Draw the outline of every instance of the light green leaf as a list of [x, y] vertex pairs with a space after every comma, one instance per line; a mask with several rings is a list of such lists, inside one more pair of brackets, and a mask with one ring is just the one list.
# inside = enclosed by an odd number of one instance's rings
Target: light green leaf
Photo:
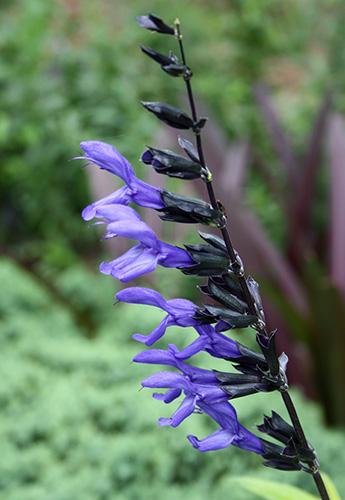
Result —
[[254, 494], [258, 497], [267, 500], [317, 500], [319, 498], [296, 487], [278, 482], [250, 477], [243, 477], [236, 480], [241, 486], [245, 490]]
[[327, 474], [323, 473], [321, 474], [327, 490], [328, 494], [329, 494], [330, 500], [341, 500], [341, 498], [333, 482], [329, 476]]

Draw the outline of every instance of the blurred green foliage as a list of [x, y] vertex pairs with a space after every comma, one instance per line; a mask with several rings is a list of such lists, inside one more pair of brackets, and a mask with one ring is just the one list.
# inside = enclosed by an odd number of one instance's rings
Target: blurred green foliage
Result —
[[[192, 499], [209, 498], [213, 500], [231, 495], [233, 500], [249, 500], [248, 494], [231, 478], [247, 475], [289, 482], [312, 492], [312, 483], [306, 474], [286, 473], [265, 469], [257, 456], [232, 448], [217, 453], [201, 454], [192, 448], [185, 437], [189, 432], [203, 437], [214, 429], [208, 417], [196, 415], [176, 429], [160, 428], [154, 423], [156, 419], [173, 411], [173, 405], [166, 406], [150, 397], [149, 391], [138, 391], [141, 379], [154, 371], [154, 367], [130, 364], [131, 358], [140, 348], [129, 336], [138, 329], [137, 317], [141, 318], [140, 331], [149, 333], [161, 315], [153, 309], [122, 305], [112, 307], [113, 280], [98, 279], [97, 295], [90, 304], [94, 276], [82, 267], [65, 272], [58, 285], [64, 298], [76, 297], [87, 306], [97, 318], [98, 330], [95, 338], [90, 339], [65, 305], [59, 304], [45, 287], [11, 261], [2, 259], [0, 263], [0, 280], [7, 292], [0, 302], [0, 345], [2, 355], [0, 397], [0, 436], [2, 447], [0, 462], [0, 498], [8, 500], [109, 500], [166, 499], [179, 500], [185, 496]], [[323, 429], [317, 409], [297, 398], [308, 433], [320, 456], [325, 471], [330, 475], [341, 492], [345, 493], [345, 456], [337, 451], [345, 446], [344, 434]], [[242, 422], [253, 431], [261, 419], [263, 410], [267, 412], [273, 407], [282, 411], [279, 395], [259, 396], [237, 401], [236, 406]], [[180, 345], [191, 339], [192, 332], [176, 328], [162, 344], [173, 341]], [[202, 365], [216, 367], [205, 354]]]
[[[0, 243], [8, 252], [26, 262], [44, 261], [54, 267], [63, 268], [76, 261], [78, 255], [91, 253], [90, 248], [97, 250], [95, 234], [80, 223], [79, 212], [88, 200], [88, 188], [80, 164], [68, 161], [77, 154], [80, 140], [95, 138], [111, 141], [132, 161], [136, 161], [144, 145], [154, 134], [156, 124], [148, 114], [143, 112], [138, 102], [140, 98], [176, 100], [181, 92], [180, 83], [161, 74], [158, 68], [139, 53], [137, 45], [146, 43], [160, 50], [171, 48], [169, 37], [156, 37], [139, 29], [134, 20], [135, 15], [151, 10], [170, 20], [179, 15], [188, 32], [186, 36], [190, 60], [194, 63], [196, 92], [210, 104], [220, 122], [231, 137], [249, 137], [269, 157], [269, 150], [252, 96], [252, 84], [261, 79], [273, 86], [278, 100], [283, 107], [284, 121], [298, 143], [308, 127], [324, 87], [331, 78], [336, 77], [340, 83], [341, 0], [289, 0], [282, 3], [275, 0], [227, 0], [214, 2], [177, 0], [172, 6], [157, 0], [152, 0], [149, 5], [143, 0], [117, 3], [63, 0], [56, 2], [15, 0], [1, 5], [0, 44], [0, 160], [1, 164], [0, 195], [4, 223], [0, 230]], [[268, 198], [263, 196], [255, 177], [250, 184], [252, 202], [266, 221], [276, 228], [277, 210], [267, 208]], [[338, 70], [331, 75], [329, 64]]]
[[[80, 223], [80, 211], [88, 199], [88, 189], [80, 163], [70, 163], [70, 159], [79, 153], [79, 142], [88, 138], [116, 139], [126, 154], [140, 134], [143, 140], [152, 129], [151, 122], [143, 112], [139, 117], [138, 92], [139, 70], [137, 66], [124, 64], [128, 46], [133, 46], [133, 39], [118, 35], [116, 26], [112, 27], [113, 33], [96, 25], [91, 3], [77, 20], [63, 3], [35, 1], [11, 3], [2, 15], [0, 30], [0, 45], [2, 56], [0, 67], [1, 108], [0, 125], [0, 143], [2, 170], [0, 191], [5, 222], [1, 229], [1, 242], [26, 261], [43, 259], [57, 266], [67, 266], [73, 259], [73, 252], [85, 252], [85, 246], [92, 241], [94, 247], [95, 235]], [[124, 147], [124, 134], [130, 130]]]

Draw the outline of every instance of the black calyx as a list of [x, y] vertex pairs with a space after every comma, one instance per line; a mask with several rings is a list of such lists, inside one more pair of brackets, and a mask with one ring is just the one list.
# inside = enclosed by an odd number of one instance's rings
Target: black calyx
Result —
[[242, 373], [255, 375], [255, 370], [259, 369], [263, 372], [267, 372], [267, 365], [266, 361], [264, 357], [261, 353], [254, 351], [248, 347], [238, 343], [238, 347], [241, 355], [231, 360], [236, 363], [235, 368]]
[[192, 161], [199, 163], [200, 163], [200, 159], [197, 151], [194, 146], [190, 141], [179, 136], [178, 139], [179, 144], [181, 148], [182, 148]]
[[261, 392], [270, 392], [279, 389], [282, 381], [278, 378], [272, 378], [270, 374], [268, 365], [263, 355], [250, 349], [242, 344], [238, 344], [239, 354], [233, 357], [228, 359], [239, 373], [227, 373], [214, 370], [216, 376], [219, 383], [219, 387], [226, 393], [229, 399], [233, 399]]
[[158, 52], [151, 48], [141, 45], [140, 47], [143, 53], [145, 54], [162, 66], [167, 65], [178, 62], [177, 58], [176, 56], [172, 54], [168, 56], [165, 55]]
[[198, 199], [172, 193], [167, 191], [163, 191], [161, 196], [165, 207], [157, 211], [164, 213], [160, 217], [162, 220], [186, 223], [197, 223], [215, 226], [221, 225], [223, 220], [223, 215], [212, 207], [210, 204]]
[[146, 109], [154, 114], [157, 118], [173, 128], [182, 129], [193, 129], [194, 125], [194, 122], [190, 116], [189, 116], [181, 110], [173, 106], [164, 103], [158, 102], [142, 102], [142, 104]]
[[195, 319], [202, 319], [206, 323], [216, 323], [216, 331], [220, 332], [236, 328], [245, 328], [254, 325], [257, 321], [257, 317], [253, 315], [240, 313], [229, 308], [225, 307], [220, 307], [208, 305], [205, 305], [202, 309], [198, 309], [195, 315]]
[[236, 275], [229, 272], [221, 276], [213, 277], [212, 280], [217, 286], [217, 287], [222, 289], [227, 292], [230, 293], [239, 299], [244, 302], [245, 301], [245, 297], [241, 286]]
[[199, 132], [204, 126], [206, 122], [206, 118], [201, 118], [195, 123], [192, 118], [180, 109], [170, 105], [164, 103], [158, 102], [146, 102], [142, 101], [142, 105], [149, 111], [153, 113], [157, 118], [173, 128], [182, 129], [191, 129], [195, 132]]
[[206, 233], [199, 231], [199, 236], [210, 245], [216, 249], [220, 250], [226, 254], [227, 254], [227, 251], [226, 246], [223, 239], [213, 234], [207, 233]]
[[248, 312], [248, 306], [246, 302], [242, 298], [242, 292], [240, 287], [240, 293], [241, 298], [240, 298], [230, 290], [228, 288], [225, 284], [221, 277], [210, 277], [206, 285], [203, 285], [199, 287], [202, 292], [220, 303], [236, 312], [244, 314]]
[[171, 64], [162, 66], [163, 71], [164, 71], [171, 76], [175, 77], [179, 77], [181, 76], [185, 79], [190, 79], [192, 76], [192, 72], [189, 67], [179, 63], [173, 63]]
[[285, 452], [285, 448], [265, 440], [261, 438], [261, 442], [263, 446], [264, 452], [262, 456], [264, 460], [263, 464], [267, 467], [285, 471], [298, 471], [305, 470], [307, 471], [303, 465], [300, 461], [297, 455], [291, 455]]
[[272, 437], [284, 444], [288, 444], [291, 439], [297, 442], [298, 440], [296, 432], [294, 428], [282, 418], [279, 414], [272, 410], [272, 417], [264, 416], [264, 422], [260, 425], [257, 426], [258, 430], [263, 433], [265, 433], [271, 437]]
[[258, 426], [258, 430], [279, 441], [283, 446], [276, 445], [265, 440], [262, 440], [265, 452], [263, 458], [266, 460], [265, 465], [275, 468], [286, 470], [304, 470], [311, 473], [313, 467], [319, 463], [314, 449], [309, 444], [305, 445], [299, 438], [294, 428], [288, 423], [277, 413], [272, 411], [271, 417], [265, 416], [262, 424]]
[[163, 34], [174, 35], [175, 33], [174, 28], [168, 25], [160, 18], [152, 14], [137, 16], [136, 19], [139, 25], [143, 28]]
[[199, 134], [202, 129], [203, 129], [207, 122], [208, 118], [204, 117], [201, 118], [193, 124], [193, 131], [197, 134]]
[[167, 56], [156, 51], [148, 47], [142, 46], [141, 47], [142, 52], [158, 63], [165, 72], [174, 77], [182, 76], [185, 78], [191, 78], [192, 74], [191, 70], [185, 65], [179, 63], [177, 56], [171, 53]]
[[150, 147], [147, 147], [141, 157], [142, 162], [153, 167], [157, 173], [168, 175], [168, 176], [187, 180], [191, 180], [204, 177], [205, 173], [203, 167], [197, 162], [168, 150], [162, 150]]
[[209, 276], [214, 276], [219, 275], [225, 272], [229, 264], [229, 259], [227, 253], [219, 249], [215, 249], [213, 246], [206, 244], [198, 244], [194, 245], [184, 245], [195, 264], [183, 270], [184, 274], [190, 275]]
[[[276, 351], [275, 340], [276, 330], [268, 336], [263, 334], [258, 333], [256, 337], [257, 343], [258, 343], [265, 358], [270, 369], [271, 375], [277, 375], [280, 371], [280, 363]], [[285, 373], [285, 366], [283, 372]]]
[[265, 318], [262, 303], [261, 297], [259, 291], [259, 286], [257, 282], [251, 277], [249, 276], [246, 280], [248, 288], [250, 292], [253, 299], [254, 306], [259, 319], [264, 323], [265, 323]]
[[241, 397], [260, 392], [271, 392], [275, 390], [280, 390], [282, 386], [285, 382], [285, 378], [281, 376], [272, 376], [269, 369], [267, 362], [263, 354], [254, 351], [241, 344], [238, 344], [240, 355], [230, 359], [234, 367], [241, 374], [227, 373], [214, 371], [221, 387], [230, 399]]
[[261, 392], [270, 392], [276, 389], [275, 385], [265, 378], [260, 370], [257, 369], [257, 373], [240, 374], [232, 373], [226, 373], [215, 371], [214, 372], [219, 382], [219, 387], [228, 395], [229, 399], [233, 399]]
[[224, 241], [220, 238], [212, 234], [200, 232], [198, 233], [202, 239], [207, 242], [206, 244], [186, 245], [185, 246], [188, 252], [196, 264], [184, 269], [183, 272], [188, 275], [211, 276], [217, 276], [226, 273], [229, 267], [229, 258]]

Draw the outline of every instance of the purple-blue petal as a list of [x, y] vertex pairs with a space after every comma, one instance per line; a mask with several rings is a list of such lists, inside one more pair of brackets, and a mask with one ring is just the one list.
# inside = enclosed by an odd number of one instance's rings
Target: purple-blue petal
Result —
[[100, 271], [104, 274], [110, 274], [115, 278], [123, 282], [128, 282], [152, 271], [156, 268], [158, 261], [158, 255], [155, 250], [148, 248], [141, 244], [138, 244], [113, 261], [100, 263]]
[[175, 318], [176, 322], [179, 326], [193, 326], [198, 323], [193, 317], [196, 311], [197, 306], [190, 301], [185, 299], [172, 299], [167, 301], [166, 310]]
[[96, 211], [98, 207], [105, 205], [111, 204], [124, 205], [128, 205], [131, 201], [129, 193], [129, 189], [127, 186], [123, 186], [123, 187], [107, 196], [91, 204], [84, 208], [82, 212], [82, 216], [84, 220], [88, 221], [92, 219], [96, 216]]
[[168, 312], [167, 306], [168, 302], [164, 298], [159, 292], [148, 288], [142, 287], [130, 287], [119, 291], [116, 295], [117, 300], [128, 303], [141, 304], [154, 306], [159, 308]]
[[[214, 372], [210, 370], [202, 369], [201, 368], [185, 364], [181, 364], [176, 366], [186, 374], [191, 381], [195, 384], [204, 385], [210, 385], [208, 384], [218, 385], [218, 381], [216, 376]], [[219, 391], [218, 394], [219, 396]]]
[[161, 250], [160, 265], [165, 267], [172, 268], [187, 267], [195, 264], [188, 252], [183, 249], [169, 244], [161, 241]]
[[226, 394], [221, 388], [216, 385], [211, 385], [195, 384], [195, 390], [200, 398], [201, 405], [203, 402], [210, 405], [216, 404], [220, 402], [226, 402], [228, 398]]
[[145, 345], [150, 346], [152, 345], [160, 339], [165, 333], [167, 328], [173, 324], [174, 324], [169, 316], [166, 316], [150, 334], [146, 336], [144, 335], [139, 334], [135, 334], [132, 336], [134, 340], [138, 341], [145, 344]]
[[118, 176], [124, 180], [129, 185], [134, 176], [134, 172], [132, 167], [128, 161], [112, 146], [101, 141], [84, 141], [79, 145], [85, 154], [85, 159], [95, 164], [101, 168], [110, 172]]
[[149, 148], [142, 153], [140, 160], [145, 164], [150, 165], [153, 159], [153, 155]]
[[195, 436], [190, 435], [186, 436], [193, 446], [195, 448], [202, 452], [213, 451], [225, 448], [232, 444], [235, 436], [229, 431], [224, 430], [220, 429], [205, 438], [200, 440]]
[[162, 198], [162, 192], [160, 189], [153, 186], [135, 177], [132, 179], [131, 184], [132, 193], [131, 195], [133, 202], [140, 206], [156, 209], [164, 208], [164, 204]]
[[153, 393], [152, 395], [154, 399], [160, 400], [167, 404], [168, 404], [178, 398], [181, 394], [182, 393], [181, 389], [177, 389], [173, 388], [175, 389], [169, 389], [165, 394], [159, 393]]
[[205, 348], [206, 345], [208, 344], [209, 340], [206, 336], [201, 336], [198, 338], [178, 353], [176, 355], [177, 358], [182, 360], [187, 359], [193, 356], [198, 353]]
[[241, 353], [239, 349], [239, 344], [235, 341], [224, 335], [215, 331], [215, 328], [211, 325], [195, 325], [195, 329], [199, 334], [203, 338], [208, 340], [205, 343], [204, 350], [213, 356], [219, 358], [224, 359], [240, 357]]
[[164, 426], [169, 425], [173, 427], [177, 427], [184, 420], [194, 412], [195, 406], [195, 397], [191, 396], [186, 396], [178, 408], [170, 418], [159, 418], [159, 424]]
[[126, 205], [119, 204], [115, 203], [110, 203], [106, 204], [104, 203], [96, 207], [96, 211], [95, 216], [98, 218], [102, 218], [105, 222], [109, 223], [127, 221], [129, 225], [129, 223], [136, 223], [142, 220], [138, 213], [132, 208]]
[[209, 345], [207, 351], [212, 355], [216, 357], [224, 359], [231, 358], [235, 358], [241, 356], [237, 342], [224, 335], [219, 333], [215, 333], [210, 339]]
[[133, 359], [134, 362], [137, 362], [149, 364], [158, 364], [175, 366], [175, 361], [174, 357], [171, 352], [163, 349], [151, 349], [138, 353]]
[[232, 444], [244, 450], [254, 452], [261, 455], [264, 453], [262, 442], [259, 438], [241, 425], [239, 425], [239, 431], [234, 440]]
[[129, 220], [121, 220], [117, 222], [113, 222], [107, 225], [106, 237], [118, 237], [118, 236], [139, 241], [148, 247], [157, 251], [159, 251], [159, 243], [156, 236], [152, 230], [142, 221], [136, 220], [136, 221], [128, 219]]
[[141, 384], [143, 387], [154, 388], [171, 388], [180, 389], [184, 390], [189, 391], [191, 387], [191, 383], [182, 375], [174, 372], [158, 372], [143, 380]]
[[215, 420], [222, 428], [230, 430], [233, 432], [239, 432], [239, 425], [235, 408], [227, 401], [224, 401], [211, 404], [209, 402], [199, 401], [199, 406], [201, 410]]

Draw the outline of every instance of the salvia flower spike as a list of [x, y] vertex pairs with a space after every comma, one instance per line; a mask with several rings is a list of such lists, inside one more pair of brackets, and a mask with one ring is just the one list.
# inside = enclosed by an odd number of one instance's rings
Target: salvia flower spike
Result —
[[[142, 380], [142, 387], [163, 391], [154, 393], [153, 397], [168, 404], [180, 398], [180, 404], [171, 416], [158, 419], [158, 425], [176, 427], [194, 413], [205, 414], [217, 423], [217, 430], [206, 437], [186, 436], [192, 446], [201, 452], [218, 450], [232, 445], [262, 456], [265, 466], [288, 471], [304, 471], [311, 474], [323, 500], [330, 499], [319, 471], [319, 463], [314, 449], [307, 440], [289, 391], [286, 371], [288, 359], [285, 353], [277, 354], [275, 342], [277, 331], [267, 331], [264, 311], [257, 282], [246, 274], [243, 262], [232, 244], [224, 211], [214, 192], [211, 173], [204, 156], [201, 133], [207, 120], [198, 118], [191, 83], [192, 72], [187, 64], [179, 20], [171, 26], [152, 14], [137, 17], [139, 25], [151, 31], [175, 36], [180, 50], [180, 60], [172, 53], [165, 55], [143, 46], [142, 51], [161, 66], [164, 71], [173, 76], [183, 76], [190, 105], [190, 114], [168, 104], [157, 102], [142, 102], [143, 106], [160, 120], [171, 127], [194, 132], [196, 147], [187, 139], [180, 137], [178, 141], [187, 156], [154, 147], [147, 147], [141, 158], [142, 162], [153, 167], [158, 173], [185, 180], [200, 179], [205, 183], [209, 197], [209, 202], [170, 192], [151, 185], [138, 178], [129, 162], [113, 147], [100, 141], [87, 141], [80, 144], [85, 156], [78, 157], [122, 179], [124, 186], [85, 208], [82, 215], [85, 220], [95, 219], [105, 226], [105, 238], [124, 237], [137, 242], [129, 251], [111, 261], [102, 263], [99, 270], [123, 282], [128, 282], [154, 270], [158, 265], [181, 270], [184, 274], [206, 277], [207, 281], [199, 287], [209, 303], [198, 305], [184, 298], [165, 298], [155, 290], [136, 286], [123, 289], [116, 294], [117, 301], [155, 307], [165, 311], [165, 317], [152, 332], [137, 332], [132, 336], [136, 341], [150, 347], [163, 338], [169, 326], [184, 328], [188, 327], [194, 330], [195, 338], [180, 351], [173, 343], [164, 348], [150, 348], [136, 355], [133, 362], [168, 367], [169, 371], [160, 371]], [[197, 223], [218, 227], [221, 236], [199, 231], [200, 243], [177, 246], [161, 241], [129, 204], [155, 209], [163, 220], [190, 224]], [[266, 438], [258, 436], [241, 425], [231, 401], [261, 392], [269, 393], [276, 390], [280, 392], [292, 423], [287, 422], [276, 412], [264, 417], [258, 429]], [[232, 364], [235, 371], [205, 370], [188, 361], [202, 351], [206, 353], [214, 360], [222, 359]], [[248, 327], [255, 331], [258, 350], [252, 350], [221, 332]]]
[[[124, 181], [126, 185], [102, 199], [88, 206], [83, 210], [82, 215], [85, 220], [90, 220], [96, 217], [97, 212], [102, 206], [111, 204], [126, 205], [132, 203], [157, 210], [163, 220], [168, 220], [187, 223], [198, 223], [217, 226], [222, 223], [222, 214], [218, 211], [213, 209], [211, 205], [201, 200], [175, 194], [165, 190], [159, 189], [137, 178], [134, 172], [133, 168], [127, 160], [111, 146], [100, 141], [87, 141], [80, 144], [84, 152], [84, 156], [77, 158], [84, 159], [100, 168], [108, 171]], [[182, 164], [179, 158], [174, 163], [174, 168], [177, 168], [176, 163]], [[189, 165], [189, 160], [179, 157]]]

